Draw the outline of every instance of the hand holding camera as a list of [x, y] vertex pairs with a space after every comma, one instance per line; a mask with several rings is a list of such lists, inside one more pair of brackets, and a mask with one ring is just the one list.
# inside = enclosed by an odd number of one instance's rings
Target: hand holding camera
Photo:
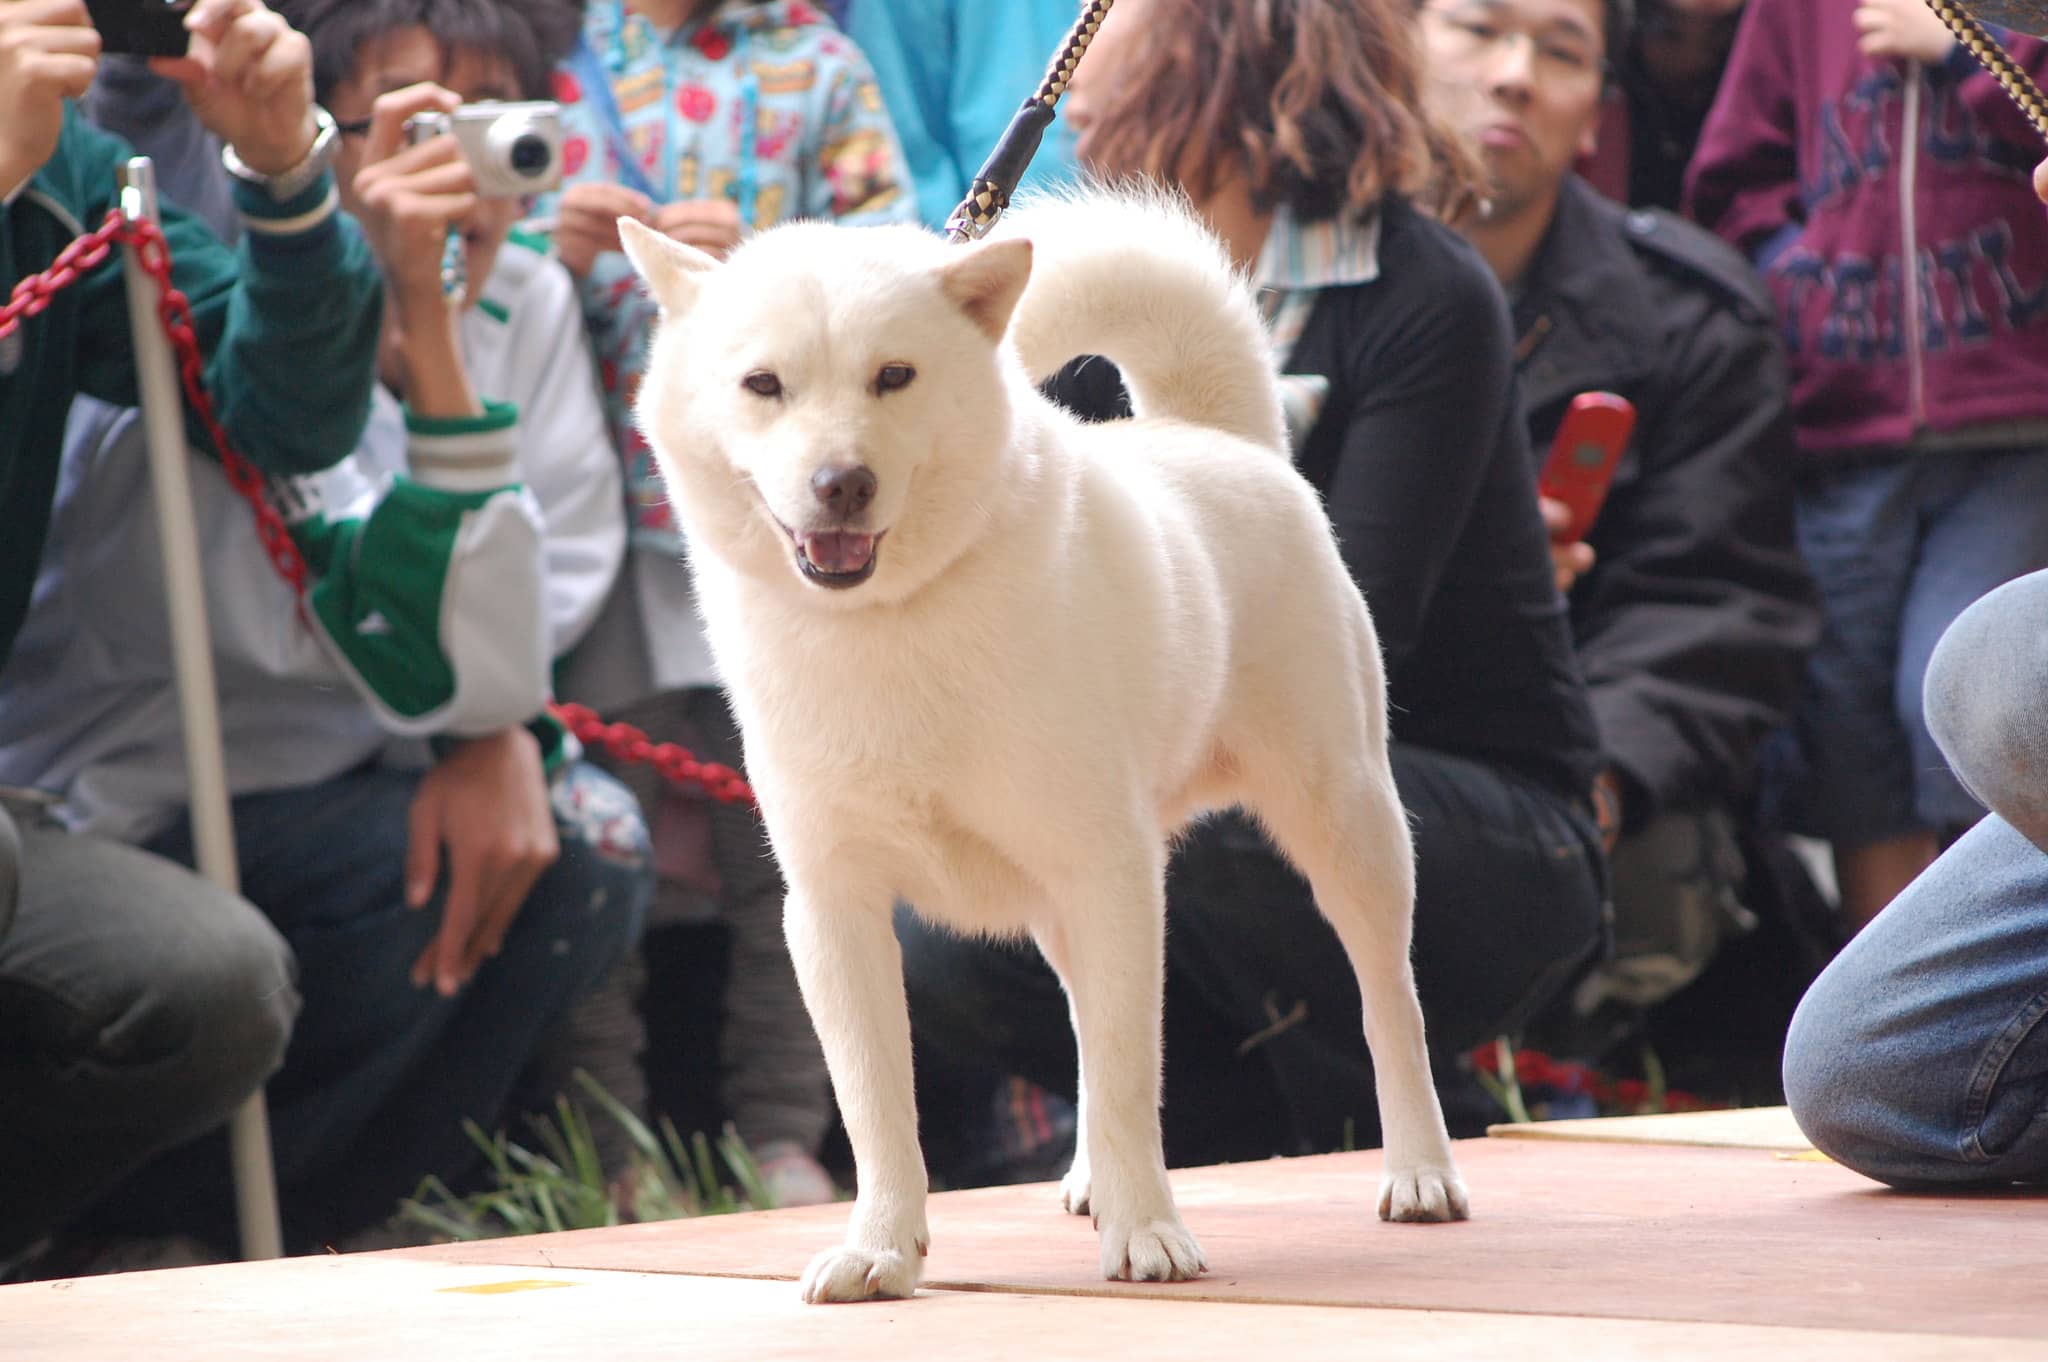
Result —
[[[151, 69], [180, 83], [199, 121], [230, 146], [250, 170], [262, 175], [280, 175], [305, 161], [319, 130], [314, 116], [311, 43], [305, 38], [259, 0], [193, 0], [181, 21], [191, 40], [183, 56], [151, 56]], [[126, 0], [128, 7], [184, 8], [163, 0]]]
[[372, 108], [367, 145], [353, 187], [362, 226], [384, 270], [391, 296], [404, 312], [444, 306], [440, 266], [447, 234], [475, 209], [479, 198], [475, 177], [454, 138], [437, 136], [409, 144], [408, 124], [423, 114], [448, 114], [461, 106], [458, 96], [434, 84], [420, 84], [379, 96]]
[[0, 4], [0, 194], [8, 193], [32, 176], [54, 152], [62, 125], [63, 99], [83, 96], [95, 74], [101, 43], [82, 0], [7, 0]]

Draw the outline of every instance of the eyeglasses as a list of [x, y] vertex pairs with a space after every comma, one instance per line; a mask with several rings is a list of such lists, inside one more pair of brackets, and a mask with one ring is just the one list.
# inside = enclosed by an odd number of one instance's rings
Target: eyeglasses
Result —
[[1604, 55], [1593, 41], [1568, 29], [1553, 28], [1541, 34], [1500, 21], [1498, 6], [1480, 5], [1451, 9], [1427, 8], [1422, 13], [1441, 35], [1437, 44], [1455, 60], [1487, 59], [1512, 42], [1526, 41], [1530, 47], [1537, 76], [1563, 82], [1601, 79], [1607, 70]]

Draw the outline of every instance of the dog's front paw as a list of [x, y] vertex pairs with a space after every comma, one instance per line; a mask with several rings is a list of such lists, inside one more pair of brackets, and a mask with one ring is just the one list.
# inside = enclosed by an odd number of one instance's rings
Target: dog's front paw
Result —
[[1417, 1167], [1390, 1171], [1382, 1179], [1379, 1194], [1378, 1213], [1382, 1220], [1402, 1222], [1440, 1222], [1466, 1219], [1469, 1215], [1469, 1203], [1465, 1186], [1455, 1170], [1449, 1168]]
[[802, 1297], [806, 1303], [850, 1302], [881, 1298], [902, 1298], [912, 1296], [922, 1274], [922, 1245], [915, 1254], [891, 1250], [874, 1252], [843, 1246], [826, 1250], [813, 1257], [801, 1280]]
[[1062, 1180], [1060, 1188], [1060, 1200], [1064, 1210], [1075, 1215], [1087, 1215], [1090, 1209], [1091, 1183], [1090, 1171], [1085, 1154], [1077, 1154], [1073, 1164]]
[[1176, 1281], [1192, 1279], [1208, 1268], [1202, 1249], [1190, 1232], [1175, 1217], [1151, 1220], [1125, 1230], [1106, 1224], [1101, 1229], [1101, 1260], [1103, 1275], [1110, 1280], [1143, 1281]]

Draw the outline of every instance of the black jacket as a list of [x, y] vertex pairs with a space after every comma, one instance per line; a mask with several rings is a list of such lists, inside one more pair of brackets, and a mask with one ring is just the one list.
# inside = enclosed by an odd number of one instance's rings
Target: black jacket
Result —
[[1716, 238], [1663, 211], [1622, 209], [1575, 178], [1566, 183], [1556, 217], [1513, 302], [1517, 361], [1533, 449], [1540, 462], [1573, 395], [1594, 388], [1619, 393], [1638, 407], [1638, 425], [1589, 540], [1598, 561], [1570, 593], [1573, 630], [1606, 757], [1622, 776], [1631, 827], [1657, 809], [1705, 804], [1738, 807], [1750, 793], [1758, 740], [1787, 716], [1819, 629], [1819, 607], [1795, 541], [1791, 476], [1794, 458], [1785, 368], [1768, 294], [1745, 262]]

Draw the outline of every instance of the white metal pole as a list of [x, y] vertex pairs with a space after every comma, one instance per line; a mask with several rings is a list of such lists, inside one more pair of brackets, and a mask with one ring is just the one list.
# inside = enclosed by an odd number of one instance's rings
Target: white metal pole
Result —
[[[239, 893], [239, 880], [198, 539], [191, 491], [182, 400], [170, 343], [158, 313], [159, 290], [131, 244], [122, 254], [142, 414], [146, 431], [163, 561], [163, 574], [191, 794], [190, 808], [198, 872], [231, 893]], [[282, 1257], [282, 1238], [265, 1103], [261, 1090], [251, 1095], [231, 1120], [230, 1142], [242, 1255], [246, 1260]], [[121, 211], [128, 221], [159, 219], [153, 164], [148, 157], [134, 157], [121, 170]]]

